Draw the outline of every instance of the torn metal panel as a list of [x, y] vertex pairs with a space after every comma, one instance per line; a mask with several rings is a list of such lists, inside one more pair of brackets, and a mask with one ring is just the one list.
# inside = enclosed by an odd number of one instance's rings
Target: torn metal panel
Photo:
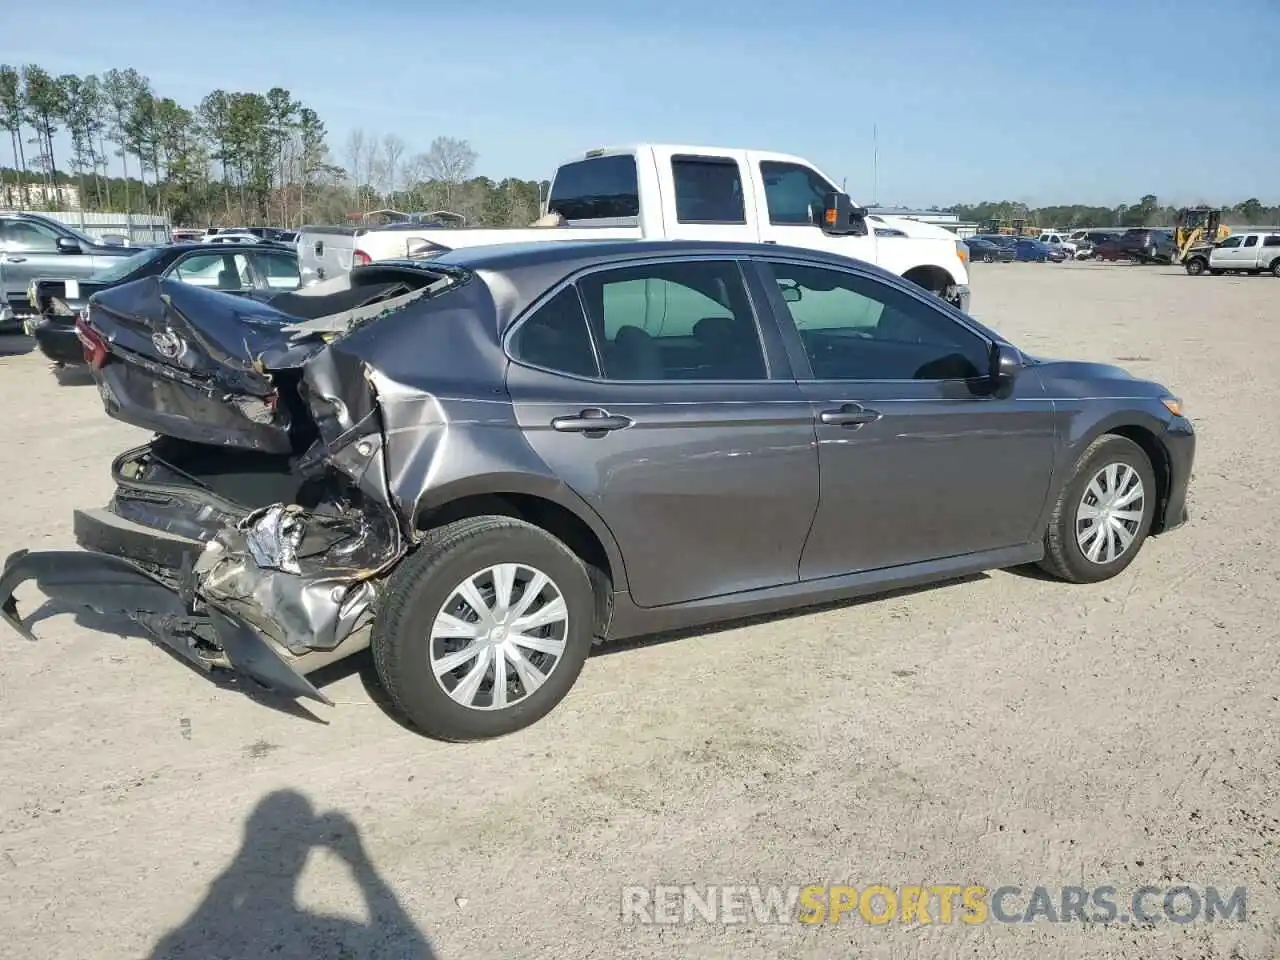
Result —
[[276, 504], [251, 513], [244, 521], [219, 531], [196, 562], [194, 570], [198, 594], [213, 607], [232, 612], [296, 654], [333, 648], [350, 634], [370, 621], [377, 590], [373, 580], [404, 553], [396, 518], [375, 504], [330, 515], [306, 510], [296, 505]]

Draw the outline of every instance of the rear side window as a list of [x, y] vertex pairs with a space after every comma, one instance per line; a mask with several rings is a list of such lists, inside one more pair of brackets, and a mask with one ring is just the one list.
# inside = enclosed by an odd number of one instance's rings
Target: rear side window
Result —
[[585, 377], [598, 377], [599, 370], [584, 312], [576, 289], [571, 285], [560, 291], [518, 326], [508, 346], [512, 357], [522, 362], [558, 372]]
[[551, 191], [548, 209], [571, 221], [580, 220], [634, 218], [639, 216], [638, 179], [634, 155], [615, 155], [590, 158], [561, 166], [556, 175]]
[[1255, 235], [1246, 236], [1244, 243], [1244, 247], [1253, 247], [1258, 245], [1258, 237]]
[[1270, 235], [1265, 238], [1263, 244], [1264, 247], [1280, 247], [1280, 235]]
[[730, 158], [674, 156], [671, 162], [676, 198], [676, 211], [678, 223], [709, 223], [741, 224], [746, 222], [741, 172], [738, 163]]
[[579, 288], [597, 334], [605, 377], [610, 380], [669, 381], [752, 380], [767, 379], [765, 359], [753, 312], [738, 264], [733, 261], [678, 261], [619, 268], [593, 273], [579, 281]]

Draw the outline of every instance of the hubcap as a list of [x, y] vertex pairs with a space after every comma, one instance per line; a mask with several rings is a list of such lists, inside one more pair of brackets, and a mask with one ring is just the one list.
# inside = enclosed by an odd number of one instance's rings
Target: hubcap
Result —
[[478, 572], [455, 587], [437, 614], [430, 634], [430, 658], [433, 675], [444, 691], [456, 702], [471, 709], [498, 710], [517, 704], [537, 690], [560, 664], [567, 640], [568, 610], [558, 586], [540, 570], [521, 564], [500, 564]]
[[1094, 563], [1103, 564], [1113, 562], [1126, 553], [1136, 539], [1144, 513], [1144, 487], [1140, 474], [1126, 463], [1112, 463], [1098, 471], [1087, 486], [1077, 509], [1076, 520], [1077, 543], [1085, 558]]

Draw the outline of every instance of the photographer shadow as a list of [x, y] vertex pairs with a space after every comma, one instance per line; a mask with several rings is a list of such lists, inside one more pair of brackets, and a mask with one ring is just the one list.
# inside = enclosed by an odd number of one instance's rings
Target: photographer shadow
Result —
[[[358, 828], [343, 814], [316, 815], [309, 801], [297, 792], [281, 789], [263, 798], [246, 823], [244, 838], [235, 860], [212, 884], [203, 902], [182, 925], [162, 937], [151, 954], [151, 960], [270, 957], [274, 960], [337, 958], [436, 960], [429, 943], [374, 868], [361, 843]], [[296, 904], [296, 885], [313, 847], [328, 848], [343, 859], [363, 894], [369, 919], [367, 923], [340, 916], [312, 913]]]

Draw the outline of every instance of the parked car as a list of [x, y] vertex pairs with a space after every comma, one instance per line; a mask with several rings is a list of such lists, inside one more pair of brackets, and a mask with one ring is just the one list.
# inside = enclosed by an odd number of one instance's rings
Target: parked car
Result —
[[278, 292], [296, 290], [301, 283], [295, 251], [260, 244], [220, 245], [214, 251], [205, 243], [188, 243], [148, 249], [116, 261], [84, 280], [65, 279], [32, 281], [29, 290], [29, 303], [37, 317], [30, 331], [42, 353], [59, 366], [84, 364], [84, 352], [76, 331], [76, 319], [87, 307], [91, 296], [103, 290], [150, 276], [170, 277], [182, 283], [235, 293], [258, 291]]
[[1272, 231], [1255, 231], [1231, 236], [1216, 244], [1194, 247], [1183, 260], [1185, 271], [1191, 275], [1198, 275], [1208, 272], [1214, 275], [1230, 272], [1255, 273], [1269, 272], [1280, 278], [1280, 234]]
[[1143, 263], [1171, 263], [1176, 249], [1173, 234], [1171, 230], [1141, 228], [1132, 228], [1125, 231], [1119, 238], [1119, 243], [1122, 249], [1129, 254], [1130, 259]]
[[28, 287], [34, 278], [51, 276], [86, 278], [94, 272], [137, 252], [141, 248], [101, 243], [53, 218], [29, 213], [0, 213], [0, 300], [10, 307], [8, 328], [22, 330], [22, 320], [28, 313]]
[[1079, 236], [1073, 233], [1072, 238], [1077, 247], [1075, 259], [1093, 259], [1095, 246], [1104, 242], [1117, 240], [1121, 236], [1121, 231], [1111, 230], [1090, 230], [1078, 232]]
[[979, 261], [987, 263], [998, 262], [1008, 262], [1015, 259], [1014, 249], [1009, 245], [995, 243], [989, 240], [977, 236], [966, 239], [965, 243], [969, 247], [971, 260]]
[[12, 593], [30, 579], [54, 599], [126, 613], [170, 650], [206, 671], [253, 678], [285, 694], [329, 702], [305, 675], [367, 646], [391, 699], [422, 732], [454, 741], [500, 736], [535, 722], [566, 696], [595, 640], [640, 635], [1035, 562], [1072, 582], [1104, 581], [1126, 569], [1147, 537], [1182, 523], [1196, 439], [1179, 401], [1164, 387], [1105, 364], [1032, 358], [960, 310], [886, 270], [825, 252], [769, 244], [607, 241], [472, 248], [432, 259], [379, 262], [331, 282], [257, 303], [154, 276], [97, 293], [79, 326], [108, 415], [159, 435], [114, 461], [115, 496], [106, 509], [74, 511], [78, 551], [18, 551], [0, 573], [0, 615], [27, 635]]
[[1056, 249], [1029, 237], [1023, 237], [1016, 240], [1014, 246], [1015, 257], [1018, 261], [1041, 262], [1061, 262], [1068, 258], [1066, 254], [1062, 249]]
[[857, 206], [809, 161], [796, 156], [751, 150], [647, 144], [633, 147], [594, 150], [558, 168], [550, 185], [546, 225], [523, 228], [442, 228], [407, 221], [380, 226], [303, 226], [298, 241], [304, 284], [341, 275], [356, 265], [400, 257], [430, 257], [454, 249], [502, 243], [610, 239], [682, 239], [724, 241], [764, 241], [828, 251], [878, 264], [967, 309], [969, 292], [964, 243], [942, 226], [873, 213]]
[[1065, 255], [1063, 259], [1073, 259], [1077, 249], [1077, 244], [1058, 232], [1042, 232], [1038, 238], [1040, 242], [1053, 249], [1062, 251]]

